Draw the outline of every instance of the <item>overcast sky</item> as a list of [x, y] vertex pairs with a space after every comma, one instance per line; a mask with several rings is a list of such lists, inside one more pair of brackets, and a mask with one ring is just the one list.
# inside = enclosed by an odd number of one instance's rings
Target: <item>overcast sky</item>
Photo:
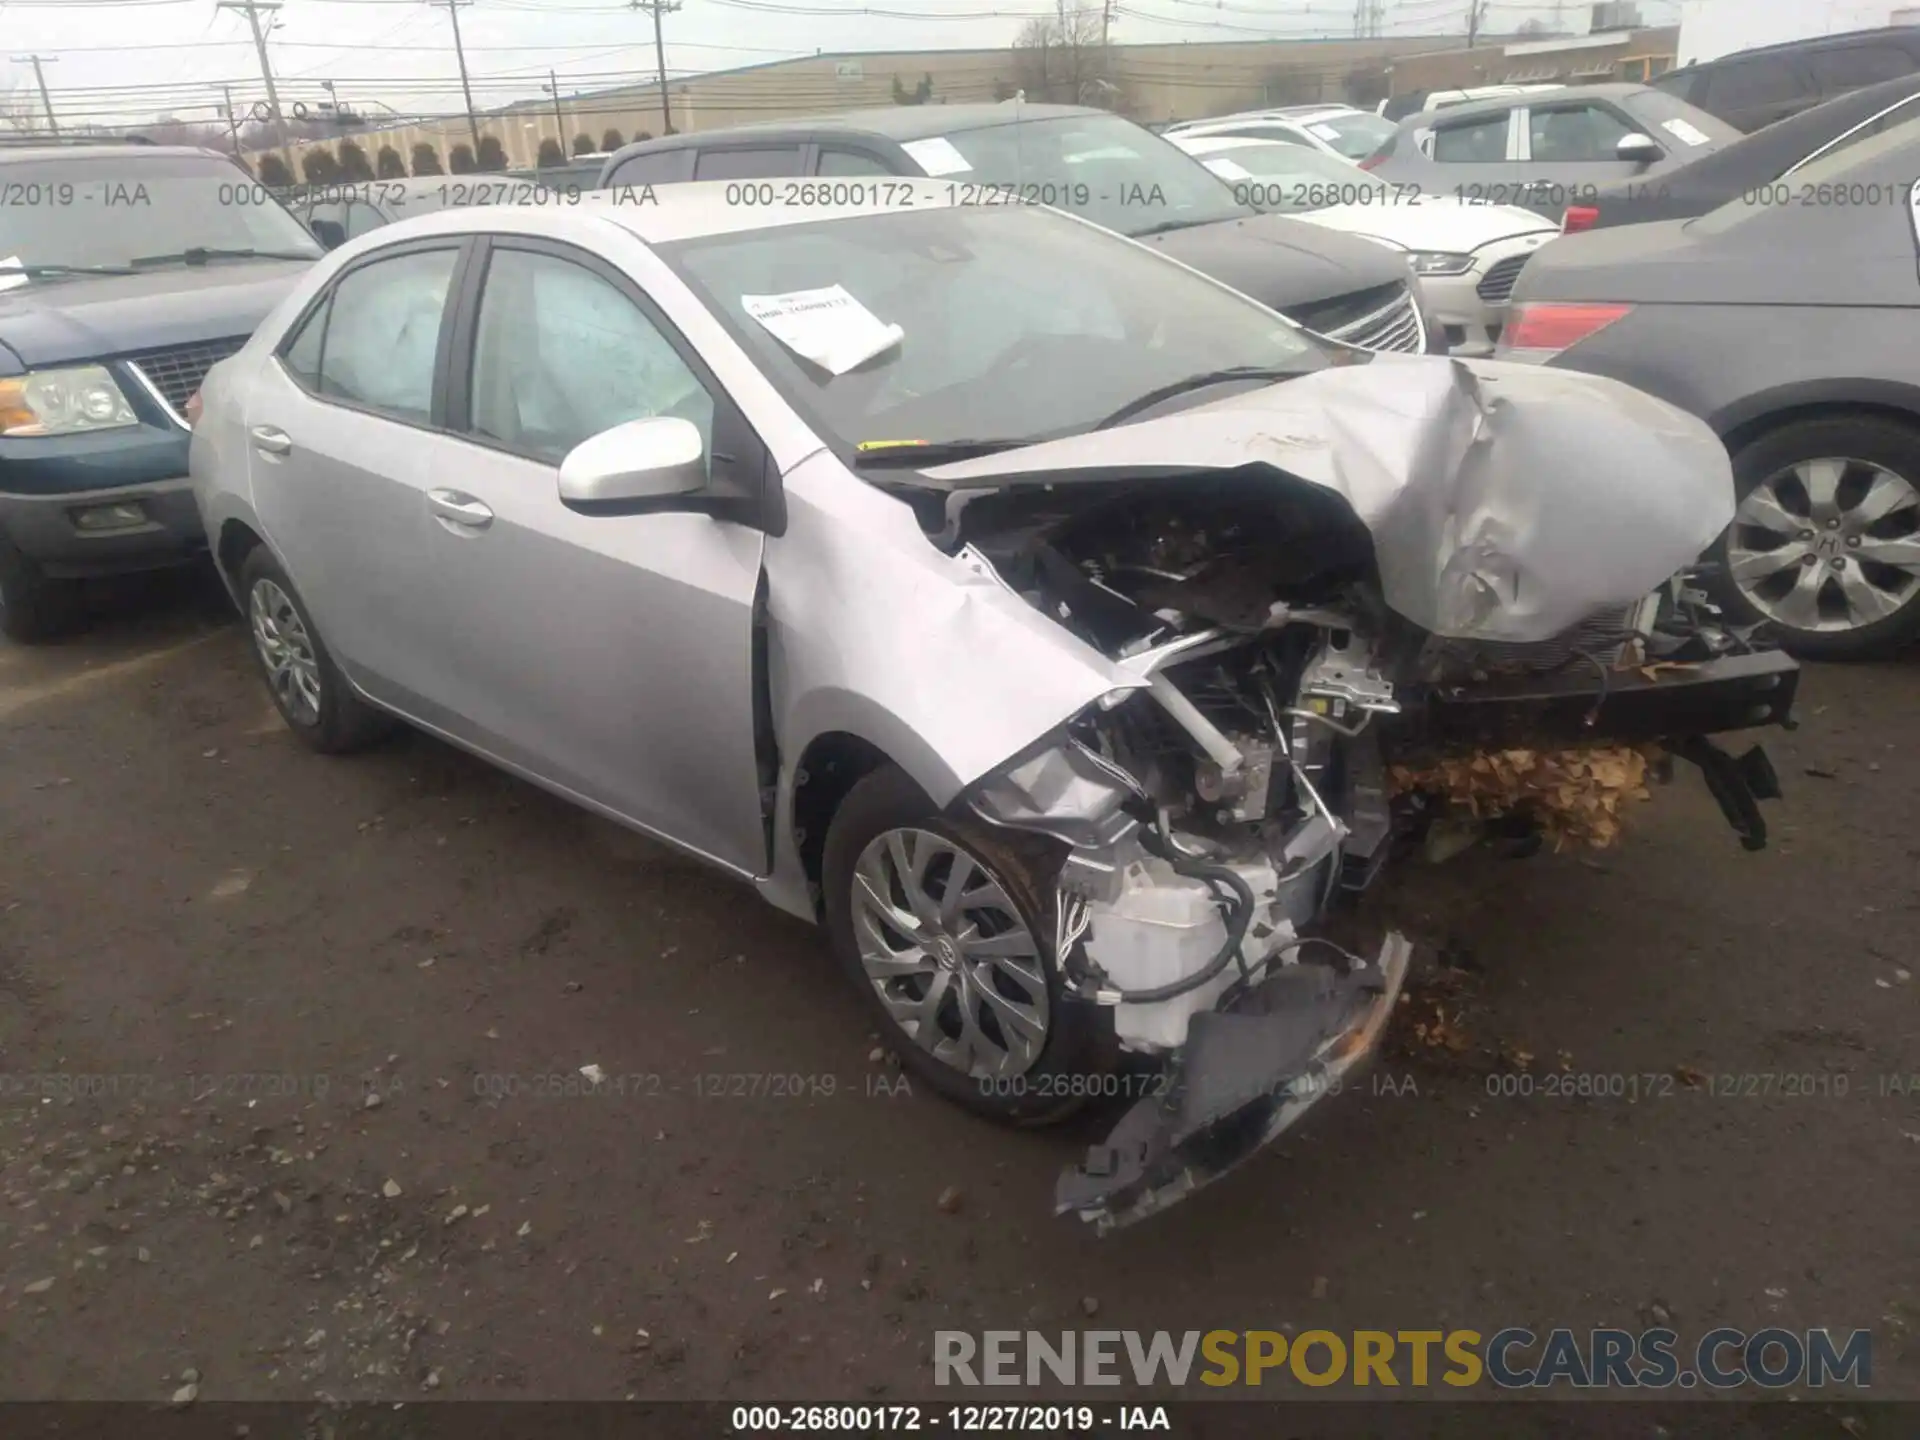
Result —
[[[35, 97], [33, 69], [18, 57], [39, 53], [58, 116], [116, 124], [169, 112], [193, 119], [214, 119], [221, 81], [230, 81], [242, 106], [263, 93], [246, 17], [205, 0], [6, 0], [6, 85], [14, 108]], [[668, 67], [674, 73], [704, 72], [823, 52], [1005, 46], [1032, 15], [1050, 10], [1051, 0], [687, 0], [666, 19]], [[283, 0], [267, 44], [283, 103], [327, 98], [318, 82], [333, 79], [340, 99], [375, 117], [386, 106], [403, 113], [459, 113], [461, 105], [447, 4], [418, 0]], [[652, 76], [651, 16], [615, 0], [470, 0], [459, 17], [478, 107], [539, 95], [550, 66], [567, 93]], [[1114, 42], [1294, 39], [1353, 32], [1354, 0], [1125, 0], [1115, 5]], [[1385, 35], [1465, 35], [1468, 0], [1385, 0]], [[1491, 0], [1484, 26], [1491, 31], [1512, 31], [1533, 17], [1585, 30], [1587, 5]], [[1679, 0], [1639, 0], [1647, 23], [1674, 23]]]

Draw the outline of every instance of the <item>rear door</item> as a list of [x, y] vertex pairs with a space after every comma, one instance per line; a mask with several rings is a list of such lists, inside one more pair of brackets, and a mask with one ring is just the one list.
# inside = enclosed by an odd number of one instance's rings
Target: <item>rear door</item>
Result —
[[1833, 98], [1868, 86], [1903, 77], [1915, 71], [1914, 57], [1897, 44], [1857, 43], [1820, 48], [1809, 53], [1806, 62], [1821, 99]]
[[335, 658], [358, 686], [378, 700], [416, 714], [416, 680], [430, 660], [434, 641], [426, 626], [426, 492], [433, 482], [431, 439], [444, 418], [438, 395], [450, 343], [451, 295], [465, 237], [455, 236], [375, 250], [344, 270], [283, 343], [250, 389], [246, 416], [255, 504], [267, 538], [305, 600]]
[[665, 414], [693, 421], [707, 438], [710, 467], [760, 475], [765, 449], [691, 347], [626, 274], [583, 250], [548, 240], [494, 235], [480, 253], [463, 308], [449, 384], [449, 426], [427, 496], [434, 656], [421, 684], [454, 737], [626, 822], [641, 826], [744, 874], [764, 873], [767, 862], [754, 738], [752, 634], [764, 536], [744, 525], [698, 513], [584, 514], [561, 504], [558, 465], [577, 444], [626, 420]]
[[1505, 204], [1519, 203], [1527, 181], [1515, 124], [1520, 110], [1506, 108], [1450, 117], [1442, 112], [1428, 132], [1416, 136], [1421, 150], [1432, 160], [1442, 193], [1459, 198]]

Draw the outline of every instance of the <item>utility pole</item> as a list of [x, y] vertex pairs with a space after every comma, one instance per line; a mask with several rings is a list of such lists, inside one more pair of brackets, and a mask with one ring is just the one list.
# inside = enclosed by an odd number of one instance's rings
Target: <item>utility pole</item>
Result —
[[549, 84], [545, 87], [553, 98], [557, 129], [558, 142], [563, 158], [571, 158], [572, 150], [566, 134], [566, 124], [560, 101], [560, 90], [554, 70], [549, 70]]
[[1467, 48], [1476, 48], [1480, 26], [1486, 11], [1486, 0], [1470, 0], [1468, 23]]
[[673, 129], [665, 61], [662, 23], [664, 14], [679, 11], [682, 7], [682, 0], [630, 0], [630, 8], [652, 10], [657, 66], [657, 80], [661, 103], [663, 133], [670, 133]]
[[16, 62], [30, 62], [33, 67], [51, 135], [57, 139], [59, 135], [58, 125], [50, 99], [42, 68], [44, 63], [53, 63], [57, 61], [57, 56], [41, 56], [36, 54], [13, 57]]
[[272, 120], [290, 183], [300, 184], [300, 177], [295, 168], [286, 132], [285, 118], [278, 99], [260, 19], [261, 14], [276, 12], [280, 7], [280, 0], [217, 0], [216, 9], [236, 10], [247, 15], [261, 66]]
[[237, 115], [233, 105], [230, 85], [221, 83], [224, 103], [222, 108], [229, 125], [231, 142], [236, 161], [242, 161], [242, 156]]
[[470, 86], [457, 14], [460, 5], [472, 0], [429, 0], [430, 4], [445, 4], [449, 11], [470, 132], [473, 143], [476, 167], [479, 163], [480, 137]]

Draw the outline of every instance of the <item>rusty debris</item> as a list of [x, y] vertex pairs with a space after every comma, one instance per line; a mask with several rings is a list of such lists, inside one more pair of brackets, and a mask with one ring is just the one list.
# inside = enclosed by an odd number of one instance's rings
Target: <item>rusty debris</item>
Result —
[[1449, 802], [1479, 821], [1523, 815], [1534, 820], [1558, 850], [1572, 845], [1604, 850], [1620, 839], [1627, 805], [1649, 799], [1648, 773], [1659, 752], [1652, 749], [1619, 745], [1596, 745], [1555, 750], [1512, 749], [1445, 757], [1420, 765], [1391, 766], [1390, 781], [1395, 794], [1422, 792]]

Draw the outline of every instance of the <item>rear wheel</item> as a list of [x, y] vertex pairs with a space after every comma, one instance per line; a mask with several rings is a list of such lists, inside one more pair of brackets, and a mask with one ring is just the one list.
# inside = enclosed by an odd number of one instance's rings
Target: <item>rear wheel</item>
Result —
[[78, 628], [83, 617], [81, 588], [78, 581], [47, 578], [33, 562], [4, 540], [0, 540], [0, 632], [18, 643], [35, 643], [59, 637]]
[[315, 751], [340, 754], [366, 746], [390, 731], [396, 722], [355, 695], [339, 671], [290, 580], [263, 545], [250, 551], [240, 570], [239, 589], [251, 635], [253, 652], [277, 709], [294, 734]]
[[1716, 546], [1723, 574], [1721, 599], [1737, 616], [1773, 622], [1788, 649], [1811, 658], [1856, 659], [1885, 655], [1920, 635], [1920, 431], [1898, 422], [1863, 416], [1797, 422], [1765, 435], [1739, 450], [1734, 461], [1739, 500], [1734, 522]]
[[1059, 1121], [1103, 1093], [1115, 1058], [1100, 1008], [1066, 993], [1052, 957], [1046, 903], [1059, 858], [1044, 841], [944, 816], [903, 772], [889, 765], [861, 779], [842, 803], [827, 837], [823, 870], [827, 929], [836, 954], [906, 1069], [948, 1098], [988, 1117], [1029, 1126]]

